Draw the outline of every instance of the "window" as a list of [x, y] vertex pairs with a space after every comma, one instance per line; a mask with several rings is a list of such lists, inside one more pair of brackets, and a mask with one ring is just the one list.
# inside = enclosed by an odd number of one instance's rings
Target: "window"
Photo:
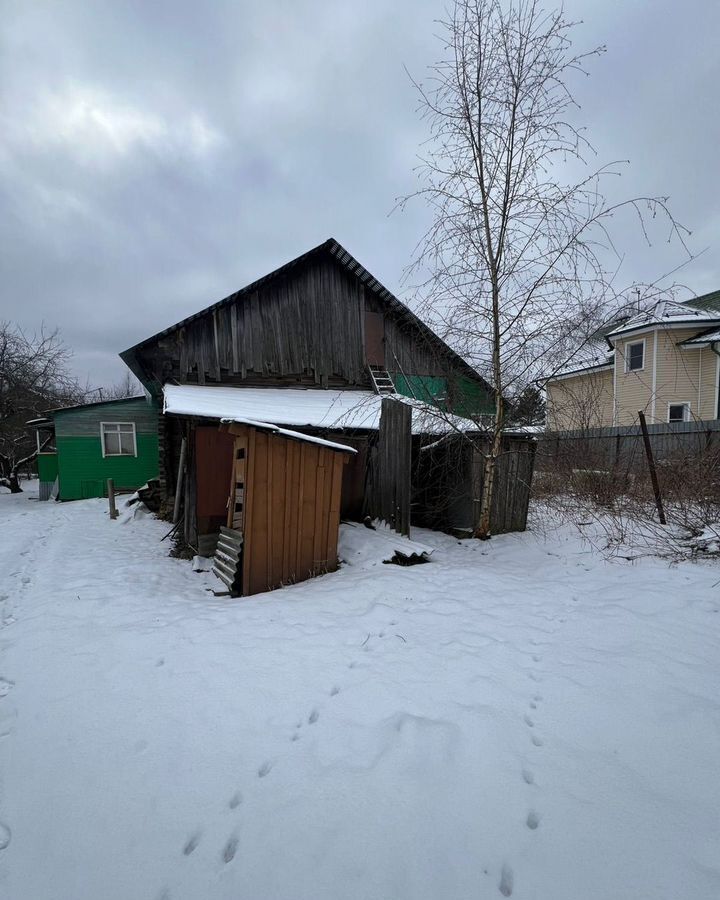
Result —
[[626, 367], [626, 371], [638, 371], [644, 369], [644, 362], [645, 340], [626, 344], [625, 357]]
[[102, 452], [104, 457], [111, 456], [137, 456], [135, 427], [134, 423], [101, 423]]
[[690, 417], [690, 404], [686, 402], [681, 403], [672, 403], [668, 404], [668, 422], [678, 422], [689, 421]]

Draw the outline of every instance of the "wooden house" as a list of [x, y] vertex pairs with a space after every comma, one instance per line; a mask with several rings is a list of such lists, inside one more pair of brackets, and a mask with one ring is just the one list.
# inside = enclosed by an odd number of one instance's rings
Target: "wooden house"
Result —
[[[259, 448], [278, 442], [278, 429], [293, 432], [290, 442], [330, 441], [336, 470], [341, 471], [340, 514], [344, 517], [379, 516], [407, 534], [413, 491], [410, 474], [416, 442], [454, 430], [477, 429], [476, 418], [491, 413], [494, 399], [486, 381], [353, 258], [333, 238], [224, 299], [126, 350], [121, 357], [147, 389], [164, 404], [160, 427], [160, 481], [166, 495], [166, 509], [181, 513], [186, 543], [207, 554], [228, 527], [228, 512], [234, 501], [232, 427], [255, 429], [255, 466], [246, 475], [259, 483], [242, 482], [250, 497], [268, 492], [265, 463], [258, 464]], [[312, 540], [316, 549], [310, 566], [305, 557], [292, 579], [335, 564], [328, 554], [317, 556], [332, 530], [324, 521], [335, 522], [335, 510], [318, 505], [318, 530], [304, 537], [284, 533], [295, 528], [298, 504], [309, 504], [309, 494], [289, 494], [287, 485], [282, 537], [276, 529], [280, 519], [273, 520], [273, 541]], [[251, 571], [252, 539], [245, 534], [242, 590], [255, 589]], [[259, 583], [270, 586], [277, 581], [266, 566]], [[274, 545], [265, 552], [277, 560], [286, 552]], [[316, 486], [328, 474], [314, 472]], [[314, 465], [320, 470], [329, 464], [318, 459]]]
[[38, 431], [38, 472], [40, 480], [40, 499], [48, 499], [52, 494], [62, 501], [107, 496], [107, 479], [113, 479], [117, 490], [134, 490], [158, 475], [158, 424], [160, 412], [157, 401], [143, 397], [103, 401], [54, 410], [45, 418], [28, 423]]

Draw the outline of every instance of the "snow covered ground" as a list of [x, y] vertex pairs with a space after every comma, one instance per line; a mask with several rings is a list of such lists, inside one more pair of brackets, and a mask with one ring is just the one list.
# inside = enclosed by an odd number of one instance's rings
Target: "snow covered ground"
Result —
[[430, 564], [404, 568], [379, 563], [382, 541], [366, 529], [345, 527], [342, 546], [349, 563], [335, 574], [267, 595], [232, 601], [212, 596], [213, 576], [167, 556], [166, 524], [144, 517], [110, 523], [103, 500], [41, 504], [28, 494], [0, 496], [0, 893], [4, 900], [473, 900], [513, 895], [514, 900], [716, 900], [720, 895], [720, 567], [708, 563], [606, 562], [567, 531], [498, 537], [486, 545], [421, 531], [415, 537], [436, 548]]

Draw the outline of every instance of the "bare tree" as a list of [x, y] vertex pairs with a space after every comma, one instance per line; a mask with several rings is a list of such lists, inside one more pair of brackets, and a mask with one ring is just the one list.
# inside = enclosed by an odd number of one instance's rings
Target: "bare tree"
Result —
[[414, 270], [419, 273], [428, 315], [451, 343], [486, 373], [494, 394], [495, 418], [487, 436], [478, 538], [490, 537], [495, 464], [501, 450], [506, 396], [518, 392], [536, 376], [561, 368], [617, 304], [612, 285], [616, 263], [609, 228], [611, 219], [623, 209], [637, 216], [646, 238], [645, 219], [663, 217], [671, 235], [683, 242], [684, 231], [671, 216], [663, 197], [639, 197], [611, 204], [600, 191], [606, 179], [618, 173], [619, 163], [591, 169], [583, 157], [591, 148], [581, 129], [573, 123], [572, 77], [584, 73], [586, 60], [603, 52], [602, 46], [583, 54], [573, 51], [570, 36], [573, 25], [561, 11], [544, 12], [536, 0], [456, 0], [448, 19], [442, 22], [445, 58], [433, 67], [427, 86], [416, 82], [422, 112], [431, 130], [420, 169], [425, 183], [415, 195], [428, 200], [434, 221], [419, 245]]
[[51, 408], [74, 402], [82, 402], [84, 392], [67, 370], [71, 352], [62, 342], [57, 330], [27, 335], [18, 326], [8, 322], [0, 322], [0, 484], [14, 493], [20, 492], [19, 471], [34, 459], [38, 451], [34, 436], [26, 424], [28, 420], [42, 416]]
[[93, 392], [94, 398], [100, 401], [107, 401], [125, 399], [136, 397], [142, 394], [143, 390], [142, 386], [128, 368], [125, 372], [121, 380], [108, 387], [97, 388]]

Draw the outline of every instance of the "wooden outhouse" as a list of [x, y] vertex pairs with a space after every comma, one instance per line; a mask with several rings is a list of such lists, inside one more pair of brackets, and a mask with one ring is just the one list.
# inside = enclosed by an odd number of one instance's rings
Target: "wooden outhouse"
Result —
[[[355, 451], [348, 447], [268, 425], [232, 423], [221, 427], [231, 439], [224, 447], [231, 455], [231, 475], [227, 488], [227, 524], [221, 530], [215, 557], [215, 572], [235, 595], [257, 594], [336, 569], [343, 465]], [[196, 465], [198, 484], [198, 508], [204, 507], [202, 467], [213, 461], [198, 459]]]

